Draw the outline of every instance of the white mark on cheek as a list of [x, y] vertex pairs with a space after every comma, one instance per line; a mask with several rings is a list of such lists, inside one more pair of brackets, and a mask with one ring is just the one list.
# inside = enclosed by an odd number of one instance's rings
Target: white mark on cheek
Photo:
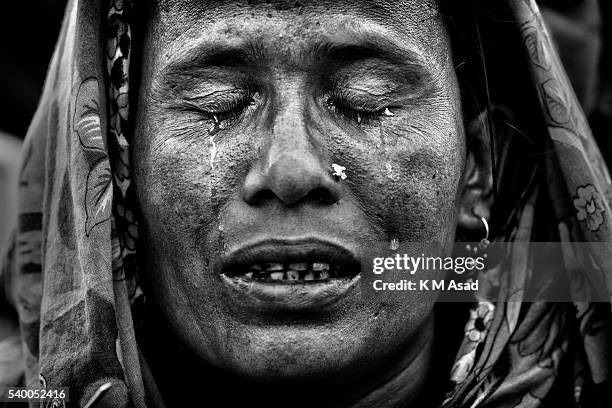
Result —
[[217, 152], [217, 147], [214, 139], [215, 135], [214, 134], [209, 137], [211, 147], [210, 160], [210, 165], [213, 170], [214, 168], [214, 162]]
[[376, 149], [378, 149], [383, 145], [384, 141], [385, 133], [382, 127], [380, 127], [379, 130], [379, 137], [375, 140], [374, 144]]
[[392, 238], [390, 242], [390, 249], [393, 250], [397, 250], [399, 247], [399, 242], [397, 238]]
[[386, 174], [388, 178], [393, 179], [393, 175], [392, 166], [389, 162], [386, 162], [385, 165], [386, 170], [387, 174]]
[[385, 163], [386, 177], [390, 180], [394, 182], [398, 180], [400, 178], [399, 173], [401, 170], [398, 165], [393, 166], [392, 162], [386, 161]]
[[213, 122], [212, 126], [207, 130], [210, 135], [209, 141], [210, 141], [211, 148], [210, 165], [213, 170], [214, 168], [214, 161], [218, 151], [216, 143], [214, 139], [215, 135], [221, 130], [225, 129], [225, 124], [220, 122], [216, 114], [213, 117], [214, 124]]
[[342, 166], [339, 165], [334, 163], [333, 165], [332, 163], [332, 167], [334, 171], [332, 175], [337, 177], [343, 180], [347, 179], [347, 175], [345, 173], [346, 167]]
[[392, 117], [396, 115], [395, 114], [391, 112], [389, 108], [385, 108], [384, 112], [383, 110], [383, 115], [388, 117]]

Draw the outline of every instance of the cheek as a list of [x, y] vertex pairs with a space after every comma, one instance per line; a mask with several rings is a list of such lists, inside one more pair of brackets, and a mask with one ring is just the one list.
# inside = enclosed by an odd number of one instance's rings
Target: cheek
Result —
[[243, 180], [254, 152], [249, 138], [233, 138], [229, 135], [216, 135], [214, 140], [207, 131], [204, 123], [192, 123], [184, 119], [178, 120], [162, 113], [152, 114], [141, 111], [143, 120], [139, 124], [133, 156], [138, 199], [145, 220], [154, 224], [154, 229], [164, 234], [168, 241], [178, 241], [183, 245], [194, 244], [194, 249], [213, 246], [221, 226], [220, 217], [223, 206], [240, 192], [241, 182]]
[[[201, 306], [214, 303], [215, 294], [210, 290], [209, 253], [215, 247], [211, 245], [210, 232], [216, 228], [216, 218], [211, 201], [214, 187], [205, 140], [198, 141], [193, 134], [181, 132], [176, 123], [162, 116], [149, 114], [144, 107], [139, 112], [132, 152], [132, 161], [134, 168], [134, 183], [141, 214], [140, 221], [141, 246], [139, 252], [140, 259], [149, 273], [144, 275], [146, 292], [164, 315], [166, 323], [188, 344], [192, 338], [201, 338], [201, 344], [194, 349], [213, 354], [216, 346], [198, 335], [201, 331], [212, 333], [215, 329], [214, 320], [214, 310], [207, 310]], [[207, 315], [204, 323], [197, 320], [197, 316]]]
[[417, 240], [424, 241], [439, 238], [440, 234], [446, 235], [448, 228], [454, 228], [455, 223], [454, 218], [458, 185], [461, 174], [452, 167], [457, 158], [451, 152], [440, 147], [435, 150], [428, 146], [418, 153], [408, 153], [404, 151], [396, 151], [385, 163], [385, 175], [384, 188], [387, 204], [385, 213], [389, 223], [389, 227], [401, 238], [405, 240]]
[[[418, 123], [410, 126], [399, 126], [393, 129], [381, 131], [379, 146], [367, 144], [356, 144], [350, 149], [340, 145], [336, 150], [341, 164], [347, 167], [348, 181], [351, 191], [356, 197], [372, 225], [378, 225], [392, 238], [409, 241], [427, 241], [443, 237], [453, 239], [449, 233], [454, 232], [456, 206], [464, 159], [463, 130], [456, 123], [439, 116], [431, 118], [431, 122]], [[438, 123], [435, 127], [430, 123]]]

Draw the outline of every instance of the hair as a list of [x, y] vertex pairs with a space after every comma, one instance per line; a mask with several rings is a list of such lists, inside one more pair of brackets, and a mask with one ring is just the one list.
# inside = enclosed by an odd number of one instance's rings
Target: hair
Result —
[[[531, 79], [520, 31], [506, 2], [493, 2], [485, 0], [469, 0], [460, 2], [453, 0], [441, 0], [440, 9], [450, 35], [456, 74], [460, 85], [463, 111], [466, 123], [482, 113], [486, 114], [486, 126], [490, 140], [493, 181], [493, 205], [491, 213], [491, 236], [502, 239], [512, 230], [520, 210], [533, 189], [545, 148], [541, 137], [531, 137], [546, 131], [542, 116], [533, 112], [540, 112], [537, 95]], [[468, 231], [467, 238], [472, 238]]]

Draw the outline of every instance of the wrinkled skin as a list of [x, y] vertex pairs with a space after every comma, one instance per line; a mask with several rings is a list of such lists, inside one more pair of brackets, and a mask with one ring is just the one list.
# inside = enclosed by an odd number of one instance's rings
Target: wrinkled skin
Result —
[[[362, 242], [417, 241], [452, 242], [461, 219], [470, 227], [479, 226], [472, 215], [461, 213], [478, 199], [478, 174], [469, 177], [477, 160], [469, 159], [449, 36], [434, 1], [408, 0], [401, 2], [342, 1], [260, 2], [163, 1], [153, 12], [147, 30], [133, 156], [137, 197], [141, 210], [148, 297], [164, 313], [163, 320], [192, 353], [214, 365], [262, 384], [278, 381], [350, 388], [351, 382], [364, 384], [363, 391], [399, 373], [410, 373], [406, 391], [393, 391], [399, 400], [411, 401], [427, 375], [431, 351], [434, 293], [426, 292], [406, 297], [406, 302], [389, 304], [360, 296], [359, 287], [328, 310], [302, 315], [278, 314], [244, 308], [226, 293], [214, 268], [221, 254], [243, 243], [267, 237], [322, 237], [356, 250]], [[346, 167], [347, 179], [340, 181], [332, 176], [332, 162]], [[384, 366], [393, 371], [374, 378], [371, 374]], [[216, 130], [213, 115], [217, 113], [221, 128]], [[382, 114], [387, 107], [394, 116]]]

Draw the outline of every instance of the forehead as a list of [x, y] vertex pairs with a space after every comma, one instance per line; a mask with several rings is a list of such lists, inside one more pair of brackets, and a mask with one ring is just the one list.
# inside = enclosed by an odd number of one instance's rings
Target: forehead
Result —
[[148, 37], [155, 36], [150, 43], [164, 59], [171, 59], [175, 56], [189, 54], [191, 48], [206, 42], [222, 41], [227, 43], [255, 40], [274, 50], [288, 49], [295, 51], [321, 40], [352, 40], [362, 34], [375, 33], [379, 38], [385, 37], [417, 53], [430, 62], [443, 66], [449, 59], [449, 49], [445, 26], [439, 11], [438, 0], [404, 0], [400, 1], [382, 0], [308, 0], [292, 1], [256, 0], [223, 0], [213, 1], [191, 0], [158, 0], [154, 4], [149, 23]]
[[298, 0], [206, 0], [158, 0], [151, 2], [159, 12], [174, 12], [182, 10], [186, 12], [197, 10], [203, 11], [218, 10], [224, 10], [231, 13], [241, 11], [238, 9], [253, 10], [260, 8], [279, 11], [291, 11], [300, 12], [320, 9], [338, 11], [361, 10], [367, 13], [386, 15], [390, 17], [397, 13], [417, 15], [418, 14], [426, 14], [433, 15], [438, 13], [440, 0]]
[[211, 1], [193, 0], [158, 0], [152, 2], [154, 9], [166, 17], [185, 17], [189, 20], [200, 13], [209, 14], [222, 15], [226, 17], [262, 11], [271, 12], [282, 12], [288, 15], [293, 14], [300, 15], [313, 13], [323, 17], [325, 12], [340, 13], [345, 13], [383, 20], [389, 23], [400, 23], [407, 19], [423, 22], [437, 16], [439, 12], [439, 0], [300, 0], [215, 0]]

